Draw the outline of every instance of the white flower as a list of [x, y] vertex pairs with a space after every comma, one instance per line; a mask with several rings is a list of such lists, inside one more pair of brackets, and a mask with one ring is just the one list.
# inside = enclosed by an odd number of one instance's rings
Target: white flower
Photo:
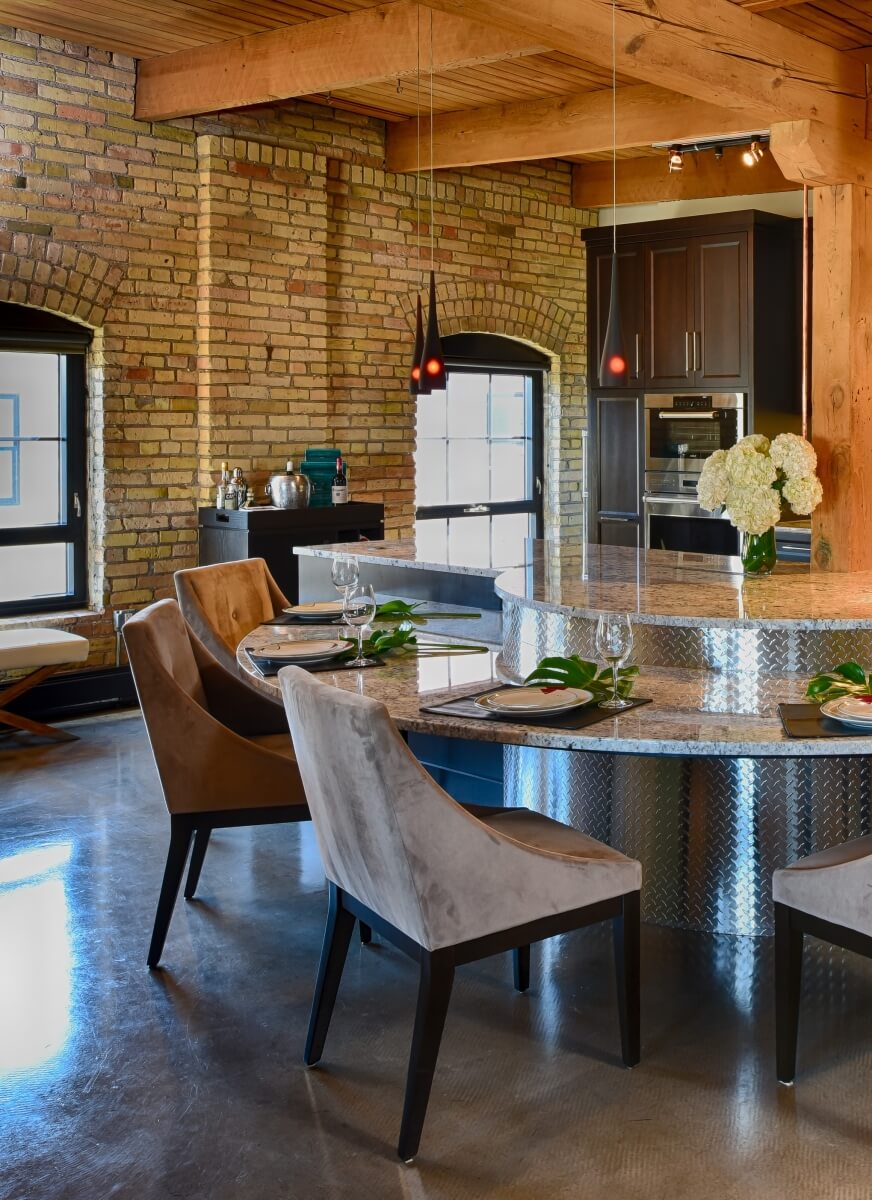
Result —
[[796, 514], [805, 515], [810, 514], [821, 502], [823, 493], [820, 481], [814, 473], [803, 476], [795, 476], [789, 477], [784, 486], [783, 493], [785, 499]]
[[760, 453], [765, 454], [769, 452], [770, 448], [770, 442], [768, 438], [761, 434], [750, 434], [741, 439], [737, 444], [739, 446], [749, 446]]
[[753, 534], [763, 534], [778, 522], [781, 512], [781, 502], [779, 493], [773, 487], [765, 485], [740, 485], [731, 487], [726, 497], [726, 507], [731, 523], [741, 531]]
[[748, 438], [743, 440], [729, 449], [726, 454], [725, 467], [731, 489], [743, 487], [755, 488], [768, 487], [775, 482], [777, 475], [776, 467], [767, 453], [760, 452], [748, 444]]
[[788, 478], [813, 476], [816, 470], [817, 458], [814, 448], [806, 439], [791, 433], [784, 433], [777, 436], [771, 444], [770, 453], [773, 463], [784, 472]]
[[726, 450], [717, 450], [705, 460], [698, 484], [698, 498], [702, 507], [712, 511], [725, 503], [728, 486], [728, 480], [725, 466]]

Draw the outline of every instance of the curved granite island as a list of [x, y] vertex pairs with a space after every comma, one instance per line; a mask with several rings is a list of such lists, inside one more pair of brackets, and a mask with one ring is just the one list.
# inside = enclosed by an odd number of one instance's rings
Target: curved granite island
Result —
[[[645, 696], [645, 668], [675, 670], [677, 691], [684, 671], [703, 681], [700, 702], [686, 712], [688, 729], [656, 752], [633, 737], [605, 752], [557, 753], [524, 746], [506, 749], [506, 791], [514, 799], [569, 822], [641, 859], [645, 868], [644, 909], [647, 920], [710, 932], [766, 933], [771, 931], [770, 881], [772, 869], [809, 853], [870, 831], [870, 761], [853, 738], [779, 743], [769, 750], [736, 737], [729, 718], [773, 718], [778, 700], [796, 700], [807, 677], [849, 658], [872, 663], [872, 575], [811, 575], [807, 567], [783, 565], [767, 578], [749, 579], [728, 570], [734, 559], [598, 546], [572, 547], [537, 542], [531, 563], [499, 576], [494, 587], [503, 604], [503, 647], [499, 666], [507, 679], [521, 680], [542, 656], [575, 654], [595, 659], [595, 621], [602, 611], [629, 612], [635, 631], [632, 660], [642, 668], [636, 691]], [[693, 745], [693, 726], [700, 714], [722, 714], [729, 734], [719, 744]]]

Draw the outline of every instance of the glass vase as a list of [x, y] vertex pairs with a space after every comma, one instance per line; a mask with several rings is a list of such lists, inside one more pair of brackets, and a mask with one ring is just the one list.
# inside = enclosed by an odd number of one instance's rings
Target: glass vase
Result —
[[762, 534], [743, 533], [741, 555], [743, 570], [746, 575], [752, 576], [769, 575], [775, 567], [777, 557], [775, 528], [774, 526]]

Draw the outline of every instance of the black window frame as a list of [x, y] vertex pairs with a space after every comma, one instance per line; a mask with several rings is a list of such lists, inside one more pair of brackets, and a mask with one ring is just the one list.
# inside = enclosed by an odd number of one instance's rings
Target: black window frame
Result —
[[61, 497], [63, 519], [57, 524], [0, 529], [0, 546], [60, 544], [69, 546], [72, 589], [60, 595], [0, 602], [0, 618], [56, 612], [84, 606], [88, 599], [87, 395], [87, 355], [92, 336], [87, 328], [50, 313], [12, 304], [0, 303], [0, 352], [58, 354], [60, 371], [59, 385], [66, 439], [65, 492]]
[[529, 513], [535, 517], [535, 538], [543, 537], [544, 449], [544, 402], [545, 378], [551, 363], [544, 354], [510, 338], [488, 334], [457, 334], [445, 336], [442, 341], [448, 375], [453, 367], [468, 374], [493, 374], [523, 375], [531, 379], [532, 428], [531, 426], [533, 496], [528, 500], [496, 502], [487, 499], [459, 504], [416, 506], [415, 520], [448, 519], [521, 513]]

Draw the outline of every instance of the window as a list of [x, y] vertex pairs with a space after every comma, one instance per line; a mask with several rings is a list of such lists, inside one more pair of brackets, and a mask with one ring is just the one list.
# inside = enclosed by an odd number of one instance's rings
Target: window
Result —
[[543, 377], [549, 360], [522, 344], [493, 335], [456, 335], [443, 339], [447, 368], [447, 389], [417, 399], [416, 482], [416, 537], [420, 554], [460, 565], [507, 567], [523, 563], [525, 539], [540, 535], [542, 510], [542, 413]]
[[0, 549], [0, 616], [57, 610], [86, 600], [85, 354], [91, 336], [84, 328], [50, 314], [3, 303], [0, 307]]

